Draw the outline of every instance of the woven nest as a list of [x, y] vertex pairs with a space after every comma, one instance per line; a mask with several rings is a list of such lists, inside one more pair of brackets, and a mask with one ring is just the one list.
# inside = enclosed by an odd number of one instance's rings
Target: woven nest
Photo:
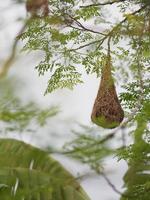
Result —
[[113, 78], [111, 72], [111, 64], [109, 61], [103, 69], [100, 85], [94, 105], [91, 117], [92, 121], [99, 126], [103, 127], [104, 128], [116, 128], [122, 121], [124, 117], [124, 113], [119, 101], [117, 95], [115, 87]]

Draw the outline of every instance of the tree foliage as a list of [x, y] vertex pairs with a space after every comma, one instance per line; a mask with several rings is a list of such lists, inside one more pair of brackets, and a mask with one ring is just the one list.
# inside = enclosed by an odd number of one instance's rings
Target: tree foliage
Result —
[[[109, 38], [111, 38], [111, 47], [113, 62], [120, 56], [120, 59], [128, 59], [128, 66], [131, 71], [138, 71], [138, 68], [143, 68], [143, 70], [147, 70], [149, 61], [149, 14], [149, 5], [140, 1], [136, 3], [138, 8], [135, 8], [133, 12], [126, 11], [130, 5], [134, 6], [134, 3], [130, 3], [130, 1], [116, 1], [116, 3], [122, 13], [122, 21], [112, 24], [111, 19], [108, 19], [104, 16], [105, 6], [115, 3], [115, 0], [111, 3], [108, 2], [104, 3], [104, 8], [100, 3], [95, 4], [85, 5], [80, 1], [49, 1], [49, 14], [47, 17], [35, 18], [29, 21], [27, 30], [19, 36], [25, 43], [23, 50], [36, 50], [44, 52], [44, 58], [36, 67], [40, 75], [44, 75], [46, 72], [51, 74], [46, 93], [51, 92], [56, 89], [66, 87], [71, 88], [78, 83], [82, 83], [81, 75], [79, 71], [79, 67], [83, 66], [87, 73], [94, 73], [98, 76], [100, 75], [102, 66], [105, 64], [107, 56], [107, 49], [106, 44]], [[125, 47], [121, 46], [120, 42], [127, 40]], [[86, 25], [88, 21], [95, 28], [90, 28]], [[101, 23], [107, 27], [101, 32]], [[112, 50], [117, 48], [117, 51]], [[137, 76], [138, 72], [134, 75]], [[122, 70], [126, 69], [119, 69]]]
[[32, 127], [36, 125], [37, 126], [36, 130], [37, 129], [46, 125], [49, 118], [50, 118], [58, 114], [59, 110], [57, 106], [52, 106], [48, 108], [43, 109], [38, 106], [35, 102], [28, 102], [27, 104], [23, 103], [22, 99], [16, 94], [16, 85], [19, 81], [12, 78], [11, 80], [8, 79], [0, 80], [0, 88], [1, 92], [0, 101], [0, 118], [2, 129], [1, 127], [0, 133], [2, 134], [6, 134], [11, 132], [16, 133], [30, 132], [34, 132], [35, 131]]
[[61, 199], [68, 200], [89, 200], [88, 196], [87, 196], [83, 190], [70, 173], [63, 168], [59, 163], [50, 157], [48, 153], [43, 151], [39, 149], [19, 141], [11, 139], [0, 139], [0, 152], [1, 156], [0, 161], [0, 195], [3, 200], [13, 199], [14, 200], [18, 200], [22, 199], [26, 200], [30, 199], [43, 200], [57, 200]]

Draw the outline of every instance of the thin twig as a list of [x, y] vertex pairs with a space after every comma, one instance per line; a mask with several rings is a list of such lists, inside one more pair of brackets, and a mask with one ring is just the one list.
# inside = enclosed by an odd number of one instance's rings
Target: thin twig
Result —
[[94, 172], [88, 172], [77, 176], [75, 179], [78, 181], [82, 181], [88, 178], [95, 177], [97, 174]]
[[86, 27], [80, 22], [73, 17], [71, 15], [67, 14], [78, 26], [82, 28], [83, 29], [79, 29], [82, 30], [94, 33], [99, 34], [105, 36], [106, 34], [100, 32], [95, 30], [90, 29]]
[[[121, 25], [125, 22], [126, 22], [128, 18], [126, 17], [121, 21], [114, 27], [113, 27], [111, 31], [106, 34], [104, 34], [104, 37], [102, 39], [91, 42], [84, 45], [82, 45], [76, 48], [68, 50], [71, 51], [75, 51], [86, 47], [99, 42], [99, 44], [97, 48], [98, 49], [108, 37], [112, 36], [114, 31], [115, 30]], [[134, 15], [140, 12], [147, 7], [146, 5], [142, 7], [135, 11], [131, 13], [130, 14], [130, 15]]]
[[26, 20], [26, 21], [23, 25], [18, 33], [12, 46], [11, 52], [9, 56], [1, 67], [0, 70], [0, 78], [1, 78], [7, 75], [8, 72], [14, 61], [15, 60], [17, 47], [20, 37], [23, 33], [30, 21], [36, 19], [34, 18], [38, 18], [40, 19], [44, 17], [35, 16], [37, 17], [33, 16], [31, 16], [30, 18]]
[[[105, 40], [106, 39], [110, 36], [112, 36], [114, 31], [114, 30], [118, 29], [118, 27], [127, 21], [128, 17], [126, 17], [121, 21], [117, 24], [117, 25], [113, 27], [111, 31], [104, 37], [102, 41], [99, 45], [98, 47], [100, 47]], [[140, 12], [147, 7], [146, 5], [133, 12], [128, 15], [134, 15]]]
[[126, 1], [128, 0], [116, 0], [112, 1], [102, 3], [99, 3], [91, 4], [83, 6], [80, 6], [80, 8], [84, 8], [95, 7], [109, 5], [111, 5], [115, 3], [121, 3]]
[[143, 100], [143, 98], [144, 85], [143, 81], [142, 66], [139, 59], [139, 54], [141, 53], [141, 49], [142, 35], [139, 37], [139, 46], [137, 50], [137, 69], [139, 81], [141, 95], [140, 96], [140, 100], [139, 98], [140, 102], [141, 104]]
[[109, 179], [104, 173], [100, 173], [100, 175], [104, 178], [107, 183], [113, 190], [114, 191], [118, 194], [122, 196], [123, 194], [123, 193], [119, 191], [116, 187]]
[[11, 53], [0, 69], [0, 78], [4, 77], [6, 75], [10, 68], [12, 64], [15, 59], [16, 55], [16, 51], [19, 40], [19, 39], [18, 35], [19, 37], [24, 31], [25, 30], [28, 23], [28, 20], [21, 28], [18, 34], [17, 33], [17, 37], [16, 37], [12, 47]]
[[93, 41], [89, 43], [85, 44], [73, 49], [69, 49], [69, 51], [75, 51], [86, 47], [92, 45], [101, 41], [102, 40], [97, 40]]
[[[90, 145], [83, 147], [82, 150], [85, 150], [91, 148], [96, 145], [100, 145], [106, 142], [115, 136], [118, 131], [123, 128], [130, 122], [132, 121], [135, 115], [138, 110], [134, 110], [132, 114], [131, 113], [130, 117], [125, 120], [124, 119], [124, 123], [123, 121], [120, 126], [115, 129], [116, 130], [106, 136], [100, 140], [97, 140], [99, 141], [93, 143]], [[70, 154], [75, 153], [81, 150], [82, 149], [73, 149], [73, 150], [62, 152], [62, 154]]]
[[[100, 32], [84, 27], [83, 29], [83, 27], [81, 28], [71, 25], [69, 25], [67, 26], [77, 30], [84, 31], [85, 33], [85, 31], [97, 34], [105, 36], [103, 35], [107, 35]], [[81, 26], [80, 25], [80, 27], [81, 27]]]

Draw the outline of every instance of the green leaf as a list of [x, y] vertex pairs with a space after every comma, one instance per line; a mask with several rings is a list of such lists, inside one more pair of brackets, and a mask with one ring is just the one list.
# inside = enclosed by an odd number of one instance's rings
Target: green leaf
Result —
[[85, 193], [81, 187], [76, 181], [74, 177], [66, 170], [64, 169], [62, 165], [50, 157], [48, 153], [30, 145], [26, 144], [23, 142], [11, 139], [0, 139], [0, 195], [1, 199], [6, 200], [10, 199], [15, 200], [29, 200], [33, 199], [40, 200], [89, 200], [88, 196]]
[[75, 85], [79, 84], [77, 83], [82, 83], [83, 81], [81, 79], [81, 74], [78, 72], [77, 72], [75, 67], [73, 66], [67, 66], [65, 67], [60, 64], [57, 64], [57, 68], [58, 67], [55, 71], [54, 74], [53, 74], [48, 82], [48, 86], [45, 92], [45, 94], [49, 93], [55, 90], [60, 88], [60, 89], [64, 88], [73, 89]]

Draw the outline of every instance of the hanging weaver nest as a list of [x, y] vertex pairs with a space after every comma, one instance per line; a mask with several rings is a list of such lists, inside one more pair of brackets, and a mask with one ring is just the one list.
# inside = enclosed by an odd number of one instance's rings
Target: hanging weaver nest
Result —
[[103, 127], [104, 128], [116, 128], [122, 121], [124, 117], [124, 113], [119, 101], [117, 95], [115, 87], [113, 78], [111, 72], [111, 64], [110, 57], [109, 57], [107, 62], [102, 71], [102, 75], [100, 85], [97, 96], [95, 100], [91, 117], [92, 121], [99, 126]]
[[26, 3], [26, 8], [27, 12], [31, 13], [32, 16], [39, 16], [39, 14], [40, 12], [42, 16], [47, 16], [49, 12], [48, 4], [48, 0], [27, 0]]

